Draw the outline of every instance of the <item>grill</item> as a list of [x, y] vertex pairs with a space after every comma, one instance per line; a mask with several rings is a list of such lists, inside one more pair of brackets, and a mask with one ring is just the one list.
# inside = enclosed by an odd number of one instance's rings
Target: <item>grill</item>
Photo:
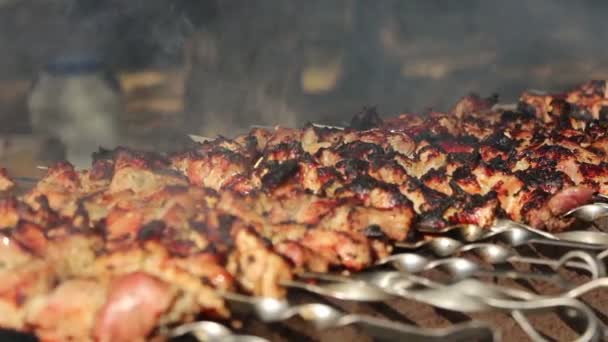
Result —
[[[544, 240], [537, 237], [533, 243], [519, 245], [517, 255], [522, 257], [519, 261], [531, 260], [550, 264], [571, 253], [572, 260], [563, 262], [578, 270], [572, 268], [560, 270], [555, 273], [571, 284], [559, 286], [555, 279], [511, 279], [519, 272], [521, 276], [527, 274], [534, 278], [534, 275], [552, 273], [555, 269], [545, 266], [533, 266], [522, 263], [495, 265], [479, 260], [474, 264], [501, 273], [503, 277], [484, 275], [477, 277], [482, 283], [520, 290], [549, 298], [545, 303], [533, 300], [523, 301], [531, 305], [529, 309], [540, 309], [544, 312], [530, 315], [524, 310], [529, 324], [528, 328], [524, 322], [520, 327], [510, 315], [515, 314], [495, 309], [489, 309], [482, 312], [464, 312], [442, 309], [442, 305], [451, 305], [446, 302], [436, 306], [423, 303], [419, 301], [399, 298], [371, 303], [347, 301], [300, 290], [290, 291], [290, 301], [294, 306], [306, 303], [322, 303], [352, 314], [367, 315], [419, 327], [439, 329], [458, 326], [471, 321], [484, 322], [494, 329], [495, 337], [500, 337], [504, 340], [546, 339], [551, 340], [573, 340], [579, 338], [593, 340], [602, 337], [602, 323], [606, 313], [606, 298], [601, 291], [592, 291], [604, 287], [602, 245], [590, 243], [586, 246], [582, 245], [577, 249], [571, 248], [557, 248], [553, 245], [573, 240]], [[335, 327], [320, 330], [314, 328], [314, 319], [312, 324], [301, 317], [290, 318], [279, 323], [266, 324], [258, 318], [249, 317], [242, 321], [243, 327], [237, 330], [239, 334], [249, 334], [263, 337], [271, 341], [314, 340], [329, 341], [337, 339], [343, 340], [364, 341], [373, 340], [371, 335], [355, 325], [347, 327]], [[561, 307], [541, 308], [546, 305], [558, 304], [559, 300], [567, 297], [566, 293], [573, 288], [579, 289], [569, 293], [583, 293], [580, 297], [580, 303], [590, 309], [589, 316], [580, 315], [573, 317], [570, 308]], [[439, 271], [440, 266], [422, 274], [424, 279], [440, 278], [446, 274]], [[460, 300], [460, 296], [456, 290], [450, 290], [442, 300], [454, 297]], [[478, 340], [492, 340], [491, 336], [480, 334]], [[594, 267], [598, 267], [599, 273], [592, 275], [588, 271]], [[587, 263], [580, 263], [585, 255], [591, 257]], [[519, 306], [522, 302], [508, 302], [504, 304]], [[530, 326], [537, 331], [526, 331]], [[590, 325], [599, 324], [594, 328], [589, 329]], [[470, 335], [462, 340], [472, 340]], [[592, 331], [592, 335], [581, 336]], [[464, 248], [473, 246], [465, 243]], [[590, 320], [598, 320], [591, 324]], [[433, 340], [431, 335], [427, 340]], [[382, 336], [373, 336], [378, 339]]]
[[[0, 207], [7, 218], [0, 240], [6, 246], [17, 246], [13, 255], [36, 258], [49, 252], [44, 242], [59, 237], [80, 237], [91, 245], [77, 247], [77, 257], [90, 252], [91, 264], [65, 272], [109, 297], [97, 306], [95, 334], [100, 334], [106, 320], [117, 320], [112, 308], [142, 288], [179, 303], [167, 288], [173, 284], [175, 293], [199, 296], [184, 315], [206, 312], [205, 319], [228, 314], [220, 298], [226, 302], [232, 314], [229, 321], [201, 321], [180, 325], [185, 319], [171, 317], [168, 324], [157, 321], [146, 331], [160, 338], [211, 340], [233, 339], [255, 341], [272, 340], [456, 340], [564, 340], [593, 341], [603, 338], [605, 307], [601, 288], [608, 284], [604, 261], [608, 258], [607, 203], [603, 169], [603, 144], [588, 137], [602, 130], [599, 109], [593, 102], [583, 116], [577, 107], [572, 117], [563, 95], [525, 94], [517, 109], [495, 111], [494, 100], [466, 96], [451, 114], [432, 113], [426, 118], [405, 115], [383, 121], [372, 108], [356, 115], [348, 128], [310, 124], [302, 130], [260, 127], [234, 139], [189, 136], [198, 143], [192, 150], [166, 155], [134, 151], [127, 148], [98, 151], [90, 171], [77, 172], [68, 162], [49, 167], [43, 180], [15, 178], [27, 190], [23, 197], [13, 197], [11, 179], [4, 172], [0, 175], [9, 195]], [[590, 82], [568, 94], [587, 96], [587, 101], [604, 101], [606, 83]], [[486, 132], [483, 120], [500, 121], [508, 132]], [[517, 126], [526, 123], [553, 132], [544, 137], [537, 131], [529, 135]], [[301, 255], [328, 252], [320, 267]], [[506, 167], [515, 155], [530, 163], [521, 174], [521, 165]], [[63, 269], [64, 252], [43, 267]], [[55, 277], [62, 284], [48, 289], [55, 295], [69, 280], [62, 274]], [[569, 140], [557, 145], [550, 141], [560, 134]], [[474, 153], [480, 154], [474, 171], [469, 164]], [[102, 284], [95, 287], [87, 277], [99, 277]], [[208, 273], [188, 266], [213, 267]], [[63, 299], [83, 294], [77, 288]], [[65, 204], [77, 198], [73, 211]], [[595, 150], [584, 151], [593, 142]]]
[[[227, 293], [222, 294], [235, 314], [231, 321], [201, 321], [180, 326], [164, 333], [176, 341], [196, 339], [213, 341], [225, 338], [236, 338], [249, 341], [342, 340], [362, 341], [379, 340], [518, 340], [597, 340], [603, 336], [608, 301], [602, 288], [607, 285], [604, 262], [608, 256], [608, 234], [602, 231], [607, 225], [608, 206], [601, 201], [574, 209], [566, 215], [576, 216], [581, 224], [590, 225], [597, 228], [551, 234], [507, 220], [499, 220], [490, 230], [471, 225], [452, 226], [433, 233], [433, 238], [415, 243], [395, 243], [395, 252], [369, 271], [362, 274], [331, 274], [301, 273], [296, 281], [283, 284], [290, 288], [286, 302]], [[36, 180], [21, 177], [16, 179], [26, 189]], [[7, 331], [2, 331], [6, 339], [28, 340], [29, 336], [13, 336]], [[331, 319], [329, 309], [337, 310], [344, 317]]]

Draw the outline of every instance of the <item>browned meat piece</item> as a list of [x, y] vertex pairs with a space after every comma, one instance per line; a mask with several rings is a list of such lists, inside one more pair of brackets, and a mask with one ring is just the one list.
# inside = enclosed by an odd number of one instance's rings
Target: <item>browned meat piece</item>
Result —
[[344, 232], [318, 229], [307, 231], [300, 241], [304, 246], [317, 253], [327, 260], [333, 265], [343, 265], [347, 268], [353, 270], [360, 270], [372, 264], [373, 258], [372, 251], [368, 242], [365, 238]]
[[259, 296], [285, 297], [286, 291], [282, 284], [300, 271], [328, 272], [333, 269], [360, 271], [390, 253], [393, 242], [419, 238], [415, 226], [438, 228], [453, 224], [474, 224], [489, 228], [501, 216], [553, 231], [567, 228], [573, 220], [560, 217], [566, 210], [590, 202], [595, 192], [608, 195], [608, 96], [606, 82], [593, 81], [561, 94], [524, 93], [517, 108], [504, 110], [494, 106], [496, 98], [464, 97], [450, 113], [405, 114], [382, 120], [372, 108], [364, 111], [345, 129], [308, 124], [303, 128], [254, 129], [233, 139], [221, 137], [166, 156], [121, 148], [96, 152], [91, 170], [77, 171], [67, 162], [51, 166], [44, 178], [23, 196], [11, 196], [12, 180], [0, 168], [0, 326], [33, 331], [45, 340], [141, 340], [151, 337], [159, 326], [193, 320], [198, 315], [226, 318], [230, 315], [216, 290], [237, 291]]
[[438, 148], [431, 145], [426, 145], [417, 151], [414, 159], [397, 158], [397, 162], [402, 166], [409, 175], [419, 179], [431, 170], [435, 169], [436, 170], [443, 168], [447, 162], [447, 155]]
[[314, 225], [319, 223], [323, 217], [329, 213], [338, 205], [338, 201], [330, 199], [326, 199], [304, 194], [290, 194], [292, 196], [280, 198], [275, 202], [271, 202], [272, 206], [268, 208], [267, 214], [270, 222], [276, 224], [293, 222], [308, 225]]
[[[123, 191], [131, 191], [141, 196], [146, 196], [158, 191], [167, 186], [184, 186], [188, 184], [186, 180], [181, 175], [176, 172], [171, 172], [168, 167], [168, 164], [163, 163], [159, 166], [152, 162], [133, 157], [126, 153], [119, 153], [116, 159], [113, 177], [108, 189], [109, 193], [117, 193]], [[159, 167], [163, 167], [162, 172], [156, 171]]]
[[444, 213], [444, 217], [449, 224], [472, 224], [484, 227], [490, 227], [494, 222], [499, 205], [499, 202], [494, 191], [483, 196], [477, 195], [467, 196], [464, 200], [456, 202], [456, 203], [448, 208]]
[[194, 318], [197, 313], [202, 312], [214, 317], [226, 317], [228, 313], [223, 301], [209, 284], [218, 284], [218, 289], [232, 289], [233, 280], [226, 270], [216, 259], [204, 257], [199, 259], [193, 255], [191, 261], [204, 262], [199, 265], [187, 265], [187, 260], [177, 256], [170, 255], [167, 249], [155, 242], [148, 242], [140, 246], [134, 246], [109, 253], [101, 253], [94, 261], [94, 274], [105, 278], [137, 272], [143, 272], [153, 276], [169, 284], [185, 296], [186, 303], [180, 302], [181, 306], [177, 308], [172, 308], [172, 315], [178, 315], [177, 319]]
[[25, 195], [25, 201], [35, 209], [40, 208], [40, 198], [43, 197], [48, 206], [54, 210], [63, 212], [72, 216], [76, 209], [75, 202], [81, 194], [80, 181], [79, 175], [69, 163], [65, 162], [49, 168], [46, 175]]
[[328, 272], [331, 261], [326, 259], [326, 258], [296, 241], [285, 240], [274, 245], [274, 248], [277, 252], [291, 261], [298, 270], [307, 270], [315, 272]]
[[335, 188], [341, 186], [341, 181], [339, 173], [333, 167], [324, 167], [315, 162], [299, 162], [299, 180], [302, 188], [318, 195], [322, 195], [331, 196]]
[[370, 226], [376, 226], [383, 235], [371, 235], [370, 238], [382, 238], [386, 237], [392, 240], [399, 241], [403, 241], [407, 239], [411, 233], [414, 217], [414, 210], [409, 206], [402, 206], [390, 208], [372, 208], [359, 206], [354, 208], [350, 213], [349, 221], [350, 225], [345, 225], [345, 227], [349, 227], [349, 231], [365, 233]]
[[[93, 341], [92, 334], [95, 323], [100, 324], [97, 314], [104, 303], [106, 296], [106, 286], [98, 280], [88, 279], [70, 279], [60, 284], [47, 295], [42, 295], [34, 298], [28, 304], [26, 315], [26, 321], [28, 325], [32, 326], [38, 338], [45, 341], [66, 341], [70, 340], [87, 341]], [[130, 317], [117, 314], [112, 319], [116, 322], [122, 322], [123, 326], [134, 322], [141, 314], [141, 312], [130, 312], [136, 314]], [[99, 336], [99, 341], [124, 341], [142, 339], [147, 334], [131, 335], [131, 339], [119, 338], [122, 336], [116, 335], [111, 339]], [[103, 313], [102, 320], [112, 313]], [[135, 287], [131, 287], [126, 291], [134, 291]], [[132, 309], [138, 303], [134, 302], [131, 305]], [[140, 296], [134, 292], [131, 292], [133, 296]], [[105, 334], [113, 334], [110, 330]]]
[[478, 95], [472, 94], [462, 98], [455, 106], [453, 110], [452, 109], [453, 114], [459, 118], [462, 118], [468, 115], [473, 114], [481, 113], [490, 110], [492, 106], [496, 103], [497, 99], [496, 98], [482, 99]]
[[3, 235], [0, 247], [0, 276], [3, 280], [0, 284], [0, 326], [19, 330], [24, 329], [26, 325], [25, 318], [25, 312], [26, 304], [34, 297], [51, 289], [55, 280], [54, 274], [51, 266], [47, 263], [31, 256], [17, 246], [7, 237]]
[[16, 226], [21, 216], [18, 208], [19, 204], [17, 199], [9, 197], [10, 198], [0, 198], [0, 229], [4, 229], [11, 228]]
[[143, 214], [135, 210], [126, 210], [118, 208], [115, 208], [106, 216], [106, 238], [111, 241], [116, 240], [131, 240], [136, 237], [143, 223]]
[[269, 245], [253, 231], [243, 227], [244, 228], [236, 228], [233, 234], [235, 248], [230, 257], [227, 268], [234, 275], [238, 283], [243, 289], [252, 294], [258, 296], [280, 298], [285, 296], [286, 290], [282, 287], [281, 282], [291, 280], [293, 276], [291, 267], [287, 261], [273, 251]]
[[240, 155], [231, 151], [214, 151], [200, 157], [190, 159], [186, 171], [190, 183], [207, 187], [217, 190], [221, 189], [224, 185], [229, 183], [235, 177], [243, 174], [248, 171], [247, 164], [245, 159]]
[[7, 170], [4, 168], [0, 168], [0, 192], [8, 191], [14, 188], [15, 184], [13, 180], [9, 177]]

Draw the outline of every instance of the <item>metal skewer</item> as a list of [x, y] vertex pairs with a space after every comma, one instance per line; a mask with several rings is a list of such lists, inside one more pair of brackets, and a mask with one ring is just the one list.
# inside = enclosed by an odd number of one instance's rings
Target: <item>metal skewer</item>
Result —
[[574, 217], [582, 221], [587, 222], [593, 222], [597, 220], [608, 216], [608, 203], [599, 202], [597, 203], [587, 204], [573, 209], [564, 214], [563, 216], [568, 217]]
[[166, 335], [171, 338], [175, 338], [187, 335], [193, 335], [198, 341], [205, 342], [220, 342], [218, 341], [227, 342], [271, 342], [268, 340], [257, 336], [234, 334], [230, 329], [219, 323], [211, 321], [196, 321], [198, 322], [189, 323], [180, 325], [170, 330]]
[[[533, 265], [541, 265], [548, 266], [555, 270], [564, 267], [575, 268], [580, 270], [584, 270], [590, 273], [592, 278], [597, 278], [605, 275], [605, 266], [590, 254], [576, 250], [570, 251], [557, 260], [553, 260], [545, 258], [529, 257], [519, 256], [514, 249], [506, 246], [492, 243], [475, 243], [465, 244], [455, 239], [445, 236], [439, 236], [432, 239], [413, 244], [401, 243], [397, 243], [395, 247], [415, 251], [425, 251], [430, 252], [440, 257], [453, 256], [469, 253], [474, 253], [479, 256], [486, 262], [492, 264], [515, 263], [523, 263]], [[521, 278], [538, 278], [538, 274], [532, 273], [528, 274], [519, 272], [512, 275], [517, 275]], [[394, 263], [400, 258], [398, 253], [389, 257]], [[468, 268], [472, 271], [477, 271], [479, 267], [475, 268]], [[581, 262], [573, 260], [580, 260]], [[546, 280], [555, 279], [551, 278]]]
[[490, 339], [494, 341], [500, 340], [500, 335], [493, 327], [478, 321], [473, 321], [454, 325], [446, 328], [428, 329], [370, 316], [345, 313], [331, 306], [320, 303], [313, 303], [298, 305], [291, 305], [287, 301], [269, 298], [259, 298], [224, 292], [223, 296], [236, 312], [255, 315], [264, 322], [272, 322], [283, 321], [295, 316], [299, 317], [311, 323], [318, 329], [351, 325], [357, 325], [377, 340], [392, 341], [468, 341], [478, 339]]
[[[405, 298], [426, 302], [437, 307], [460, 312], [471, 312], [496, 310], [509, 312], [513, 318], [533, 341], [545, 341], [525, 316], [526, 312], [539, 312], [552, 311], [559, 307], [571, 309], [571, 317], [579, 316], [586, 321], [586, 328], [576, 341], [595, 341], [598, 337], [598, 328], [602, 328], [602, 334], [606, 333], [604, 326], [587, 306], [573, 298], [576, 296], [543, 297], [526, 291], [480, 282], [474, 279], [466, 279], [450, 285], [439, 284], [431, 280], [397, 272], [381, 272], [362, 275], [359, 279], [370, 282], [382, 287], [389, 292], [401, 295]], [[411, 287], [413, 283], [424, 284], [428, 289], [412, 291]], [[599, 278], [605, 279], [608, 286], [608, 278]]]
[[[307, 273], [300, 276], [331, 281], [343, 284], [342, 291], [349, 286], [354, 286], [350, 292], [354, 293], [361, 287], [355, 286], [357, 281], [366, 286], [374, 285], [393, 295], [427, 304], [438, 308], [467, 313], [471, 312], [500, 311], [509, 312], [515, 320], [533, 341], [545, 341], [528, 320], [524, 313], [552, 311], [559, 307], [568, 308], [573, 315], [584, 319], [586, 323], [586, 329], [576, 341], [591, 341], [596, 338], [599, 322], [591, 310], [579, 301], [568, 297], [543, 297], [524, 291], [480, 282], [473, 279], [466, 279], [450, 284], [442, 284], [426, 278], [395, 271], [374, 271], [356, 274], [351, 277], [327, 274]], [[266, 319], [278, 319], [277, 310], [279, 306], [275, 304], [261, 310], [261, 315], [265, 315]], [[255, 301], [259, 299], [250, 298]]]
[[199, 143], [204, 143], [209, 142], [215, 140], [215, 138], [206, 137], [198, 135], [192, 134], [188, 134], [188, 137], [193, 141]]
[[487, 229], [473, 225], [457, 225], [438, 230], [420, 228], [419, 231], [437, 236], [444, 235], [453, 237], [462, 242], [478, 242], [490, 240], [497, 240], [502, 241], [514, 247], [525, 245], [545, 245], [572, 249], [598, 251], [608, 248], [608, 233], [602, 232], [582, 230], [572, 231], [553, 234], [539, 230], [526, 225], [509, 220], [499, 219], [495, 225]]
[[553, 234], [533, 228], [524, 224], [508, 220], [498, 220], [492, 229], [495, 234], [507, 239], [506, 241], [511, 243], [514, 246], [525, 244], [542, 244], [568, 248], [575, 249], [592, 250], [605, 249], [608, 245], [608, 233], [585, 230], [581, 230], [571, 231]]

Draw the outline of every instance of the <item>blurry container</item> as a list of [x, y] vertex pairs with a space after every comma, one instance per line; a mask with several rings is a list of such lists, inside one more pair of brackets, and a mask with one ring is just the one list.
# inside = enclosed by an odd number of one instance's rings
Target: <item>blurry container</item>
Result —
[[33, 86], [28, 101], [31, 125], [34, 133], [53, 136], [61, 140], [66, 145], [66, 155], [68, 160], [79, 168], [90, 167], [92, 153], [100, 147], [113, 148], [119, 143], [120, 117], [123, 110], [123, 101], [119, 84], [110, 72], [104, 68], [102, 63], [94, 56], [71, 55], [62, 57], [49, 63], [39, 76]]
[[185, 82], [187, 76], [188, 70], [184, 68], [172, 67], [174, 68], [154, 69], [148, 69], [124, 72], [117, 75], [122, 89], [125, 101], [125, 112], [129, 114], [154, 113], [160, 113], [172, 117], [176, 117], [184, 111], [184, 104]]

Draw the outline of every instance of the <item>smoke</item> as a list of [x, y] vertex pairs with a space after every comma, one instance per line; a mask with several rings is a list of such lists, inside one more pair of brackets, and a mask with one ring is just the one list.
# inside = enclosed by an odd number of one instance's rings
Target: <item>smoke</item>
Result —
[[201, 65], [191, 87], [191, 113], [202, 116], [203, 132], [226, 131], [249, 124], [300, 124], [310, 120], [339, 125], [364, 105], [375, 105], [385, 116], [405, 111], [421, 111], [430, 107], [446, 110], [460, 97], [472, 91], [487, 95], [499, 93], [503, 102], [516, 101], [518, 95], [527, 88], [561, 89], [594, 78], [608, 78], [608, 70], [603, 64], [608, 51], [600, 42], [605, 40], [608, 31], [602, 14], [607, 5], [600, 1], [570, 3], [549, 1], [468, 1], [453, 3], [434, 1], [320, 1], [254, 2], [232, 1], [228, 9], [220, 10], [217, 26], [208, 28], [219, 62]]
[[608, 78], [606, 37], [608, 30], [603, 14], [608, 7], [605, 1], [559, 2], [545, 0], [531, 1], [471, 1], [449, 2], [421, 0], [411, 1], [390, 0], [382, 1], [348, 0], [266, 1], [226, 0], [222, 1], [96, 0], [32, 1], [20, 0], [0, 8], [0, 42], [4, 48], [0, 60], [0, 79], [32, 77], [47, 59], [66, 50], [85, 48], [99, 52], [118, 70], [186, 65], [190, 73], [182, 132], [208, 134], [233, 134], [252, 125], [299, 125], [307, 121], [339, 125], [364, 106], [376, 106], [381, 114], [392, 115], [404, 111], [420, 111], [428, 108], [447, 109], [461, 96], [473, 91], [486, 95], [499, 93], [503, 102], [515, 101], [519, 93], [527, 88], [561, 89], [592, 78]]

